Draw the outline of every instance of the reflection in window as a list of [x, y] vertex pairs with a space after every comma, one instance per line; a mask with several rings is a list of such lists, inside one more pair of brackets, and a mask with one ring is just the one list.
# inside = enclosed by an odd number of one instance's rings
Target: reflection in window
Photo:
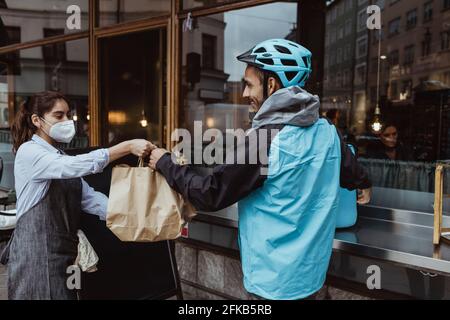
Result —
[[432, 20], [433, 16], [433, 1], [428, 1], [428, 2], [424, 4], [423, 19], [424, 22], [427, 22]]
[[431, 45], [432, 35], [428, 27], [427, 30], [423, 37], [422, 46], [422, 57], [425, 57], [431, 54]]
[[415, 51], [415, 47], [414, 45], [410, 45], [410, 46], [405, 47], [405, 55], [404, 64], [407, 65], [411, 65], [414, 63]]
[[348, 19], [345, 24], [345, 36], [347, 36], [351, 34], [352, 32], [352, 20], [350, 19]]
[[[366, 26], [368, 1], [352, 1], [352, 6], [346, 6], [347, 1], [333, 1], [327, 5], [324, 52], [312, 52], [315, 56], [323, 54], [326, 73], [321, 80], [324, 84], [324, 91], [321, 97], [322, 115], [337, 108], [339, 129], [349, 142], [355, 143], [361, 156], [378, 158], [373, 163], [371, 158], [366, 163], [376, 173], [389, 167], [386, 163], [393, 160], [432, 162], [438, 159], [450, 159], [449, 128], [450, 65], [446, 50], [449, 42], [445, 31], [416, 27], [425, 8], [427, 19], [444, 22], [445, 16], [436, 11], [432, 13], [432, 1], [419, 8], [386, 4], [386, 9], [390, 12], [382, 15], [382, 30], [369, 31]], [[241, 96], [243, 88], [241, 80], [245, 67], [235, 61], [235, 56], [247, 50], [260, 41], [273, 37], [279, 37], [295, 39], [298, 34], [297, 8], [289, 6], [296, 4], [283, 2], [213, 15], [196, 19], [194, 30], [183, 33], [183, 77], [182, 98], [184, 110], [180, 113], [182, 125], [191, 129], [195, 120], [202, 120], [205, 127], [213, 124], [222, 130], [228, 126], [224, 120], [229, 116], [235, 127], [242, 127], [244, 122], [238, 118], [239, 107], [246, 108], [247, 102]], [[201, 34], [215, 35], [217, 40], [216, 69], [212, 70], [204, 66], [211, 66], [213, 59], [205, 57], [205, 47], [212, 47]], [[377, 174], [381, 186], [387, 186], [380, 180], [391, 181], [388, 187], [398, 188], [406, 186], [404, 181], [397, 177], [398, 172], [394, 170], [387, 175]], [[378, 103], [381, 111], [382, 132], [377, 132], [372, 129], [375, 107]], [[419, 163], [411, 176], [413, 180], [426, 172], [433, 172], [427, 164]], [[182, 4], [209, 5], [220, 1], [186, 1]], [[428, 186], [420, 186], [415, 190], [429, 192]], [[280, 8], [291, 8], [283, 15], [278, 13]], [[394, 135], [395, 130], [397, 137], [395, 144], [389, 137]], [[266, 30], [262, 30], [264, 24], [273, 24]], [[377, 52], [381, 43], [381, 57]], [[384, 0], [377, 3], [384, 6]], [[422, 54], [427, 57], [417, 59]], [[293, 23], [285, 25], [282, 21]]]
[[411, 98], [412, 92], [412, 80], [410, 79], [406, 80], [405, 79], [402, 83], [402, 90], [400, 94], [400, 100], [406, 100]]
[[388, 33], [390, 37], [399, 34], [400, 30], [401, 18], [399, 17], [389, 22], [389, 33]]
[[409, 11], [407, 14], [407, 19], [406, 28], [409, 29], [414, 28], [417, 24], [417, 9], [416, 9]]
[[342, 61], [342, 48], [338, 48], [337, 51], [336, 61], [337, 63], [341, 63]]
[[344, 53], [344, 61], [347, 61], [351, 59], [352, 58], [351, 56], [352, 48], [350, 44], [348, 44], [345, 46]]
[[365, 82], [366, 74], [366, 66], [367, 65], [363, 64], [356, 67], [356, 79], [355, 84], [362, 84]]
[[[249, 101], [243, 98], [243, 78], [246, 65], [236, 60], [238, 55], [250, 49], [260, 42], [273, 38], [283, 38], [296, 41], [297, 33], [297, 2], [277, 2], [277, 3], [265, 5], [197, 18], [194, 24], [194, 29], [183, 33], [182, 63], [183, 69], [183, 76], [182, 99], [184, 103], [184, 112], [180, 112], [180, 126], [190, 129], [193, 133], [194, 121], [202, 121], [204, 131], [210, 127], [218, 129], [225, 133], [225, 129], [249, 129]], [[184, 1], [185, 5], [201, 4], [205, 5], [207, 1]]]
[[[89, 124], [88, 101], [88, 39], [83, 39], [21, 50], [14, 55], [0, 55], [0, 66], [3, 66], [0, 81], [0, 124], [3, 129], [9, 128], [10, 124], [5, 116], [5, 110], [12, 114], [25, 99], [35, 93], [47, 90], [58, 91], [62, 93], [69, 99], [73, 117], [76, 122], [77, 132], [75, 138], [69, 147], [84, 147], [88, 146]], [[10, 137], [9, 131], [3, 131], [3, 137]]]
[[357, 27], [358, 25], [357, 30], [358, 32], [362, 31], [366, 28], [367, 24], [367, 9], [363, 9], [363, 10], [359, 12], [358, 16]]
[[[328, 4], [326, 12], [327, 19], [324, 57], [328, 58], [327, 66], [324, 76], [325, 82], [323, 94], [321, 98], [322, 114], [326, 114], [334, 109], [339, 111], [339, 129], [348, 141], [356, 144], [361, 158], [370, 158], [363, 161], [372, 175], [375, 186], [393, 188], [406, 188], [412, 190], [427, 192], [433, 191], [425, 181], [433, 181], [433, 164], [423, 163], [450, 159], [450, 107], [450, 61], [448, 57], [449, 39], [448, 32], [430, 27], [418, 28], [420, 22], [433, 20], [439, 25], [445, 24], [447, 14], [435, 8], [436, 1], [423, 1], [421, 5], [401, 6], [399, 1], [390, 1], [396, 5], [386, 4], [385, 11], [381, 16], [381, 38], [379, 30], [368, 31], [366, 27], [367, 17], [367, 1], [354, 1], [355, 10], [338, 19], [336, 5], [345, 1], [335, 1]], [[356, 27], [357, 33], [336, 42], [336, 38], [341, 28], [350, 24]], [[372, 125], [376, 121], [375, 108], [378, 102], [380, 106], [382, 130], [378, 132], [374, 131]], [[345, 59], [336, 59], [340, 55], [337, 48], [350, 45], [349, 59], [353, 64], [347, 64]], [[348, 87], [340, 88], [340, 83], [346, 83], [345, 71], [349, 68], [351, 72], [353, 81]], [[419, 162], [414, 164], [389, 164], [391, 160]], [[378, 44], [381, 44], [381, 56], [378, 52]], [[396, 139], [390, 139], [395, 131]], [[378, 5], [383, 1], [372, 1]], [[367, 37], [367, 43], [363, 41]]]
[[166, 0], [99, 0], [99, 27], [102, 27], [120, 23], [138, 20], [165, 15], [170, 13], [170, 1]]
[[[10, 125], [10, 119], [9, 100], [8, 79], [6, 75], [8, 70], [7, 69], [7, 65], [3, 63], [0, 63], [0, 73], [1, 71], [0, 80], [0, 130], [9, 129]], [[1, 141], [1, 136], [0, 138], [0, 143], [9, 142], [9, 137], [2, 139], [5, 141]]]
[[344, 73], [344, 78], [343, 83], [344, 81], [344, 87], [348, 87], [351, 83], [351, 71], [349, 70], [345, 70]]
[[358, 39], [357, 44], [357, 58], [359, 58], [363, 57], [367, 55], [367, 37], [362, 37], [364, 38]]
[[212, 69], [212, 70], [216, 68], [217, 46], [217, 37], [212, 35], [204, 34], [202, 36], [202, 65], [203, 69]]
[[[20, 43], [21, 39], [21, 28], [18, 26], [4, 26], [4, 32], [2, 36], [0, 36], [3, 41], [2, 40], [2, 45], [11, 45], [16, 43]], [[19, 52], [12, 52], [7, 55], [8, 60], [17, 62], [19, 57]], [[17, 74], [21, 74], [19, 69], [16, 65], [12, 65], [11, 68], [15, 70], [13, 71]]]
[[[3, 0], [0, 9], [0, 46], [41, 39], [55, 35], [55, 34], [45, 32], [45, 28], [49, 26], [53, 28], [62, 30], [61, 34], [66, 34], [88, 30], [88, 0], [12, 0]], [[80, 25], [72, 23], [76, 20], [71, 19], [73, 11], [68, 15], [67, 10], [71, 5], [75, 5], [80, 11]], [[14, 29], [14, 33], [10, 32]]]
[[393, 67], [398, 65], [399, 63], [399, 50], [395, 50], [390, 53], [389, 58], [390, 65]]
[[391, 100], [396, 101], [394, 100], [399, 100], [398, 91], [398, 85], [397, 81], [392, 81], [391, 84], [391, 89], [390, 96]]
[[446, 50], [450, 49], [450, 31], [445, 31], [441, 32], [441, 50]]
[[21, 39], [21, 30], [20, 26], [4, 26], [4, 30], [3, 45], [9, 45], [17, 43], [20, 43]]
[[447, 10], [450, 9], [450, 0], [443, 0], [443, 10]]

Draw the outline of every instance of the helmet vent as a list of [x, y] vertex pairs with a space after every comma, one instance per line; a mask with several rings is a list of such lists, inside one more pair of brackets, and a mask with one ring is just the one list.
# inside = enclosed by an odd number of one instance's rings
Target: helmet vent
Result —
[[273, 46], [275, 47], [275, 49], [281, 53], [286, 54], [291, 54], [291, 52], [288, 48], [278, 45]]
[[273, 59], [267, 59], [261, 58], [259, 59], [258, 60], [258, 61], [264, 64], [269, 65], [274, 65], [274, 63]]
[[305, 73], [302, 77], [300, 81], [300, 83], [301, 83], [307, 80], [308, 76], [308, 73]]
[[298, 72], [294, 72], [290, 71], [291, 72], [286, 72], [285, 74], [288, 81], [291, 81], [292, 80], [297, 76]]
[[295, 60], [285, 59], [281, 59], [281, 63], [286, 66], [298, 66], [297, 62]]
[[298, 48], [298, 45], [297, 45], [293, 43], [288, 43], [292, 46]]
[[304, 57], [303, 55], [302, 59], [305, 67], [308, 67], [309, 66], [309, 62], [307, 58], [308, 57]]
[[255, 49], [255, 53], [263, 53], [268, 51], [263, 47], [261, 47], [259, 48], [256, 50]]

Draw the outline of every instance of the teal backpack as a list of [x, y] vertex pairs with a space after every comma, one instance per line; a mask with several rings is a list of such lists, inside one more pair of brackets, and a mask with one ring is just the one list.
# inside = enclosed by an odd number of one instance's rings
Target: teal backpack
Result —
[[[354, 226], [356, 224], [357, 216], [357, 190], [351, 191], [344, 188], [340, 188], [339, 203], [336, 220], [336, 228], [346, 228]], [[353, 146], [349, 144], [349, 147], [352, 151], [355, 155], [355, 150]]]

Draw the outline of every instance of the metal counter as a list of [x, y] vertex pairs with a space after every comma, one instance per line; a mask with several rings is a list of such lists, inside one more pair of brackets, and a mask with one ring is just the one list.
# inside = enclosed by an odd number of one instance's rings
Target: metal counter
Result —
[[[354, 227], [346, 229], [337, 229], [333, 246], [334, 250], [371, 259], [375, 259], [400, 265], [409, 268], [421, 270], [443, 275], [450, 275], [450, 245], [443, 243], [437, 247], [432, 244], [433, 226], [433, 214], [404, 210], [390, 209], [372, 206], [359, 206], [358, 211], [358, 221]], [[215, 213], [200, 213], [189, 225], [189, 239], [195, 240], [228, 249], [238, 250], [237, 239], [237, 206], [235, 205]], [[450, 225], [450, 217], [444, 216], [444, 225]]]

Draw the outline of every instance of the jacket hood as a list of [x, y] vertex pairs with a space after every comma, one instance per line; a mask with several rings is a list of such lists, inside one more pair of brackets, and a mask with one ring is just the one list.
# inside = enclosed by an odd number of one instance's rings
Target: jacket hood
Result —
[[255, 116], [252, 123], [252, 128], [258, 128], [270, 124], [283, 124], [304, 127], [310, 126], [319, 120], [319, 115], [320, 101], [318, 96], [310, 94], [299, 86], [292, 86], [294, 87], [284, 88], [277, 91], [268, 98], [263, 104]]

